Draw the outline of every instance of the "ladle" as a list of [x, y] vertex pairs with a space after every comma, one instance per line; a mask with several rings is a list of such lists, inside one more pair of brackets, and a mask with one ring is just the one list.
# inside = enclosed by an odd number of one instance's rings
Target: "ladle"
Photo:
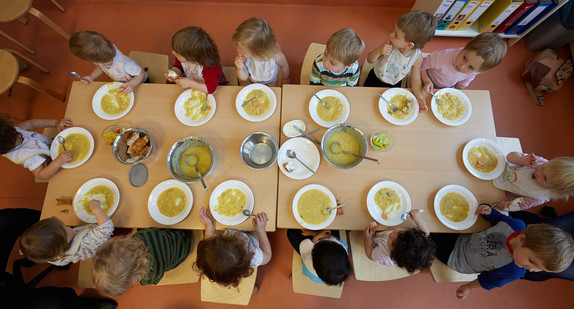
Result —
[[187, 154], [184, 159], [185, 164], [189, 165], [187, 166], [192, 166], [194, 167], [203, 186], [206, 192], [207, 191], [209, 190], [206, 185], [204, 181], [203, 177], [199, 171], [197, 167], [198, 160], [198, 156], [195, 154]]
[[330, 149], [332, 153], [336, 155], [337, 154], [342, 153], [347, 155], [351, 155], [353, 156], [362, 158], [370, 160], [375, 162], [378, 164], [380, 164], [380, 160], [378, 159], [373, 158], [357, 154], [346, 151], [342, 149], [342, 147], [339, 142], [334, 142], [330, 145]]

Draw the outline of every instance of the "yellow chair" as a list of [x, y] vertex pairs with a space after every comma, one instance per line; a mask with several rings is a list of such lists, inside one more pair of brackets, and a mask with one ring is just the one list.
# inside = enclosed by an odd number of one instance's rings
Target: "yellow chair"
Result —
[[229, 82], [228, 86], [238, 86], [239, 84], [239, 82], [236, 73], [236, 68], [233, 66], [224, 66], [223, 65], [222, 70], [226, 78]]
[[478, 278], [478, 274], [466, 274], [460, 273], [452, 269], [437, 259], [435, 259], [430, 269], [432, 275], [435, 282], [468, 282], [473, 281]]
[[169, 59], [167, 55], [163, 54], [159, 54], [146, 52], [136, 51], [130, 51], [129, 58], [133, 59], [137, 63], [143, 68], [147, 68], [147, 72], [150, 83], [162, 84], [166, 84], [166, 79], [164, 74], [166, 74], [169, 68]]
[[255, 268], [251, 276], [242, 279], [238, 287], [223, 287], [216, 283], [212, 282], [205, 276], [201, 276], [201, 301], [208, 302], [218, 303], [247, 306], [252, 295], [256, 280], [257, 272], [257, 268]]
[[503, 151], [505, 156], [509, 153], [512, 152], [522, 152], [522, 149], [520, 141], [518, 138], [498, 137], [497, 138], [497, 144], [501, 147]]
[[[2, 8], [0, 11], [0, 23], [9, 22], [16, 20], [19, 20], [24, 23], [28, 22], [24, 16], [27, 12], [35, 16], [50, 27], [64, 38], [64, 39], [69, 40], [70, 36], [68, 33], [41, 12], [34, 8], [32, 5], [33, 0], [0, 0], [0, 8]], [[60, 10], [64, 11], [63, 7], [58, 3], [54, 0], [51, 0], [52, 3], [57, 6]]]
[[324, 53], [326, 45], [317, 43], [311, 43], [307, 51], [304, 59], [302, 65], [300, 77], [300, 85], [310, 85], [310, 79], [313, 63], [316, 58], [320, 54]]

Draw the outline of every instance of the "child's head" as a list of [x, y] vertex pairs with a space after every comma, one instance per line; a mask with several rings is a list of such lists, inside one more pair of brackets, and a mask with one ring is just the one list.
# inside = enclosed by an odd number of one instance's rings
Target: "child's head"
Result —
[[112, 61], [116, 53], [115, 48], [109, 40], [99, 33], [92, 31], [81, 31], [72, 35], [69, 41], [69, 47], [73, 55], [83, 60], [95, 63], [108, 63]]
[[254, 253], [247, 250], [248, 246], [244, 237], [239, 233], [224, 233], [201, 240], [198, 244], [197, 251], [197, 258], [195, 264], [200, 273], [206, 275], [209, 280], [217, 283], [223, 286], [230, 286], [237, 287], [241, 279], [249, 276], [254, 272], [251, 263]]
[[533, 177], [538, 184], [544, 187], [552, 189], [552, 199], [567, 199], [570, 195], [574, 194], [574, 157], [557, 157], [544, 164], [537, 166], [533, 173]]
[[171, 41], [174, 54], [181, 62], [194, 62], [206, 67], [213, 67], [220, 64], [220, 59], [217, 47], [210, 37], [202, 28], [196, 27], [188, 27], [180, 30], [174, 34]]
[[507, 47], [505, 42], [498, 34], [492, 33], [481, 33], [468, 42], [462, 51], [457, 56], [455, 60], [455, 65], [457, 70], [463, 73], [481, 72], [491, 69], [500, 63], [503, 59], [506, 53]]
[[393, 32], [390, 38], [391, 43], [394, 47], [412, 49], [412, 48], [421, 49], [433, 38], [436, 27], [436, 21], [432, 15], [422, 10], [412, 11], [402, 16], [398, 19]]
[[525, 268], [532, 272], [542, 271], [555, 272], [560, 272], [569, 267], [574, 258], [574, 241], [571, 235], [561, 229], [545, 224], [530, 224], [517, 235], [520, 246], [514, 248], [513, 255], [514, 261], [517, 266]]
[[9, 116], [6, 114], [0, 114], [0, 154], [5, 154], [12, 150], [16, 145], [17, 140], [20, 135], [14, 127], [14, 126], [9, 120]]
[[20, 239], [20, 249], [26, 258], [37, 263], [42, 263], [63, 255], [69, 247], [69, 244], [74, 235], [72, 230], [68, 227], [60, 220], [54, 217], [50, 218], [44, 219], [29, 227], [22, 235]]
[[434, 258], [436, 247], [433, 241], [422, 231], [416, 228], [404, 229], [396, 228], [389, 236], [388, 242], [391, 253], [391, 258], [396, 262], [397, 266], [404, 268], [411, 274], [417, 270], [423, 270], [430, 267]]
[[125, 293], [138, 282], [145, 277], [152, 268], [153, 261], [148, 248], [141, 239], [128, 236], [114, 237], [103, 245], [96, 253], [93, 259], [92, 266], [93, 279], [97, 290], [104, 295], [111, 297], [117, 296]]
[[351, 270], [351, 264], [347, 253], [344, 247], [334, 241], [322, 240], [315, 244], [312, 250], [312, 259], [313, 265], [318, 277], [328, 285], [339, 285], [348, 278]]
[[265, 20], [253, 17], [240, 24], [233, 35], [232, 40], [238, 51], [239, 56], [250, 57], [260, 60], [265, 60], [273, 57], [281, 51], [280, 47], [274, 34], [271, 28]]
[[358, 60], [364, 49], [364, 43], [360, 36], [351, 29], [349, 28], [343, 28], [331, 35], [327, 42], [323, 60], [324, 65], [326, 69], [332, 72], [338, 73], [351, 66]]

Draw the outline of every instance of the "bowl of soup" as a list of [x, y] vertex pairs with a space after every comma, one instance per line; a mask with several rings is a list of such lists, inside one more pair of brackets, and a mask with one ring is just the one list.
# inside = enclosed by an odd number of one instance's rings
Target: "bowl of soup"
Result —
[[183, 138], [175, 143], [170, 149], [167, 156], [167, 168], [172, 177], [177, 180], [188, 183], [194, 182], [199, 180], [199, 178], [194, 165], [196, 166], [202, 176], [205, 177], [212, 169], [214, 162], [214, 155], [212, 146], [207, 141], [200, 137], [194, 136], [189, 136]]
[[362, 132], [356, 127], [350, 124], [342, 123], [333, 126], [327, 130], [323, 136], [321, 143], [321, 151], [329, 163], [336, 167], [343, 169], [348, 169], [359, 165], [363, 160], [363, 158], [354, 156], [348, 153], [353, 153], [363, 156], [367, 155], [368, 147], [367, 141]]

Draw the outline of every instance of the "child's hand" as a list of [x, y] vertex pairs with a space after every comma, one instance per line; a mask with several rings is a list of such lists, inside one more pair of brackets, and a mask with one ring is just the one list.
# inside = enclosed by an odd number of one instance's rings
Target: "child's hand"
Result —
[[193, 84], [191, 80], [188, 78], [179, 78], [173, 81], [178, 85], [183, 88], [191, 88]]
[[434, 93], [434, 86], [432, 82], [433, 81], [430, 81], [426, 83], [423, 86], [423, 90], [427, 92], [428, 93]]
[[369, 225], [365, 228], [364, 233], [364, 235], [366, 239], [372, 239], [375, 233], [375, 228], [370, 225]]
[[313, 241], [313, 242], [317, 243], [316, 242], [322, 239], [329, 238], [331, 235], [331, 231], [329, 230], [321, 230], [314, 236]]
[[261, 232], [265, 233], [266, 221], [267, 223], [268, 219], [266, 212], [262, 212], [257, 214], [253, 217], [252, 223], [254, 228], [256, 232]]
[[56, 126], [59, 132], [63, 131], [63, 130], [68, 128], [73, 127], [73, 123], [71, 119], [69, 118], [65, 118], [61, 119], [56, 122]]
[[467, 298], [470, 294], [471, 290], [467, 285], [462, 285], [457, 289], [456, 294], [457, 298], [461, 300], [463, 300]]
[[200, 220], [203, 224], [207, 226], [208, 225], [213, 225], [213, 221], [206, 215], [206, 211], [205, 207], [202, 207], [200, 211]]
[[392, 51], [393, 45], [392, 47], [391, 43], [389, 39], [383, 46], [383, 49], [382, 54], [385, 55], [389, 55]]
[[88, 85], [90, 84], [92, 84], [90, 83], [94, 81], [94, 77], [93, 79], [92, 76], [88, 75], [89, 76], [85, 76], [81, 78], [81, 80], [84, 84]]
[[424, 112], [428, 111], [428, 108], [424, 99], [420, 98], [417, 99], [419, 106], [419, 110], [420, 112]]
[[498, 201], [496, 204], [499, 209], [504, 210], [508, 209], [512, 205], [512, 201]]
[[480, 205], [477, 209], [475, 213], [477, 215], [481, 214], [484, 215], [490, 215], [492, 210], [492, 208], [487, 205]]
[[301, 231], [301, 235], [304, 236], [314, 236], [319, 232], [315, 231], [306, 229], [302, 229]]
[[528, 167], [534, 168], [535, 162], [536, 164], [536, 159], [537, 157], [532, 153], [520, 157], [518, 160], [519, 162], [517, 163], [523, 166], [530, 166]]
[[72, 161], [72, 156], [73, 154], [71, 150], [67, 150], [60, 153], [55, 160], [56, 161], [61, 165], [61, 164], [66, 163]]
[[118, 86], [118, 91], [122, 93], [129, 93], [133, 92], [134, 88], [130, 83], [124, 83], [124, 84], [119, 87]]
[[99, 200], [91, 200], [89, 203], [89, 207], [92, 212], [93, 213], [95, 209], [100, 208], [101, 208], [101, 204]]
[[422, 219], [421, 210], [419, 209], [413, 209], [408, 212], [408, 215], [409, 213], [411, 219], [415, 222], [417, 222], [417, 220], [421, 220]]
[[236, 56], [234, 62], [234, 64], [237, 70], [244, 70], [245, 68], [245, 57], [243, 56]]

